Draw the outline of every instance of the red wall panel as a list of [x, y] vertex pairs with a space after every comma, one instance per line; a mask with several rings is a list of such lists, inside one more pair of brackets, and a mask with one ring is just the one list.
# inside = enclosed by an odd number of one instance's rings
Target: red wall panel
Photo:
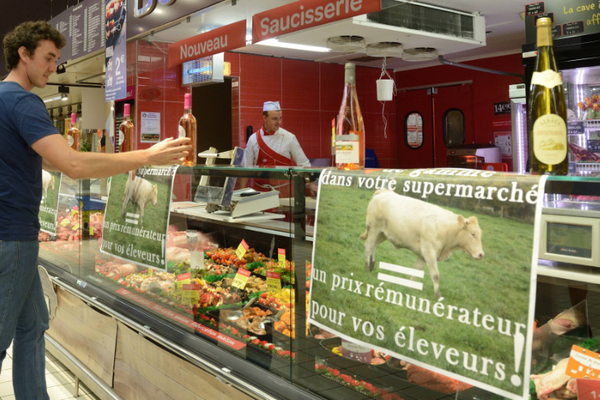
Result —
[[[396, 72], [394, 77], [399, 88], [417, 87], [427, 85], [433, 86], [444, 83], [472, 80], [472, 87], [475, 143], [494, 143], [493, 131], [493, 121], [510, 119], [510, 116], [494, 116], [494, 103], [509, 101], [508, 88], [509, 84], [522, 83], [521, 78], [476, 71], [452, 66], [441, 65], [427, 68]], [[464, 63], [474, 66], [520, 74], [524, 74], [520, 53], [497, 57], [477, 60]], [[399, 119], [398, 124], [401, 136], [403, 134]]]

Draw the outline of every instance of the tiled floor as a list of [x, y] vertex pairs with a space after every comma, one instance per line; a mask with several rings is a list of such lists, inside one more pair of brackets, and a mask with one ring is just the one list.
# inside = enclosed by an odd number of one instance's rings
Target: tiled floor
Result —
[[[98, 400], [98, 397], [93, 394], [84, 384], [80, 382], [79, 397], [75, 397], [75, 376], [61, 363], [55, 358], [51, 354], [47, 353], [46, 360], [46, 377], [48, 392], [50, 400]], [[12, 382], [12, 347], [7, 350], [7, 356], [2, 364], [2, 369], [0, 373], [0, 400], [15, 400]]]

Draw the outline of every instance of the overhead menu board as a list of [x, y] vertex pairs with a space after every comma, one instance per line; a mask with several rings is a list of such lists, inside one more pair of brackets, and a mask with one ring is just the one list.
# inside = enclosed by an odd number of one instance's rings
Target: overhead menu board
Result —
[[535, 43], [536, 39], [536, 34], [535, 21], [541, 17], [551, 17], [553, 21], [553, 35], [555, 39], [559, 38], [586, 35], [600, 32], [600, 16], [599, 9], [600, 5], [596, 2], [589, 0], [546, 0], [542, 2], [536, 2], [525, 5], [526, 39], [527, 43]]
[[105, 3], [101, 0], [85, 0], [77, 5], [68, 9], [48, 22], [65, 36], [66, 44], [61, 50], [61, 56], [57, 63], [59, 64], [82, 57], [105, 48], [105, 36], [102, 31], [102, 28], [105, 24]]

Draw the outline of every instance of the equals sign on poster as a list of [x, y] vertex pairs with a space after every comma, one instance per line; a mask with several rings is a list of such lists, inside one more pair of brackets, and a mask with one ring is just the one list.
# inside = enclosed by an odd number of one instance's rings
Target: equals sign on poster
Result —
[[138, 225], [139, 223], [139, 214], [130, 213], [126, 213], [126, 222], [134, 225]]
[[[413, 280], [399, 277], [380, 272], [378, 275], [378, 280], [391, 283], [419, 290], [423, 290], [423, 282], [417, 282]], [[413, 278], [418, 278], [422, 279], [424, 276], [424, 271], [405, 267], [387, 263], [383, 262], [380, 262], [379, 265], [380, 270], [385, 270], [393, 272], [399, 274], [407, 275]]]

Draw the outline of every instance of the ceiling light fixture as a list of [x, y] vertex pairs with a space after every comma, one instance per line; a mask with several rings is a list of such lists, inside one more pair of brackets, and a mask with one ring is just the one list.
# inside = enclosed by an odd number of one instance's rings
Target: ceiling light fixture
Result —
[[49, 97], [43, 99], [44, 103], [47, 103], [52, 101], [59, 100], [63, 97], [62, 96], [61, 94], [56, 94]]
[[68, 100], [69, 94], [69, 87], [65, 86], [59, 86], [58, 89], [58, 93], [52, 94], [48, 96], [43, 98], [44, 103], [47, 103], [52, 101], [61, 100], [61, 99], [64, 101]]
[[306, 51], [319, 52], [328, 52], [331, 50], [324, 47], [304, 45], [292, 43], [280, 42], [275, 38], [266, 40], [256, 43], [257, 45], [261, 45], [274, 47], [285, 48], [289, 49]]

